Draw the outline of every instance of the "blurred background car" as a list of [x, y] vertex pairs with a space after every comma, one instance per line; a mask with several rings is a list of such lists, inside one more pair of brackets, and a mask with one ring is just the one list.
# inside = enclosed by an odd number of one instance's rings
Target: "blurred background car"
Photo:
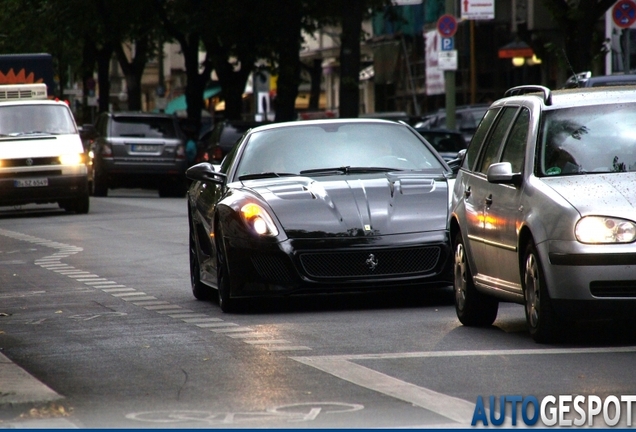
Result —
[[[488, 104], [481, 104], [477, 105], [465, 105], [456, 107], [456, 129], [463, 134], [466, 143], [469, 143], [480, 122], [487, 110], [489, 106]], [[414, 127], [417, 129], [432, 129], [447, 128], [446, 119], [446, 110], [443, 108], [435, 112], [426, 114], [421, 121], [416, 123]]]
[[95, 139], [92, 145], [94, 160], [94, 196], [106, 196], [110, 188], [137, 188], [158, 189], [160, 197], [177, 197], [184, 196], [187, 188], [185, 173], [187, 166], [185, 147], [185, 138], [174, 116], [157, 113], [125, 112], [105, 112], [98, 117], [95, 127]]
[[591, 72], [587, 71], [571, 76], [565, 83], [563, 88], [573, 88], [590, 87], [609, 86], [632, 85], [636, 84], [636, 74], [621, 74], [605, 75], [593, 76]]
[[208, 162], [216, 164], [220, 164], [224, 157], [247, 131], [254, 127], [269, 123], [271, 122], [251, 121], [233, 121], [225, 120], [216, 123], [212, 128], [204, 132], [199, 138], [197, 145], [198, 149], [197, 154], [195, 159], [195, 163], [202, 162]]
[[430, 129], [421, 127], [419, 128], [415, 128], [418, 133], [424, 137], [447, 162], [457, 158], [458, 156], [458, 152], [468, 147], [463, 135], [459, 132], [446, 129]]

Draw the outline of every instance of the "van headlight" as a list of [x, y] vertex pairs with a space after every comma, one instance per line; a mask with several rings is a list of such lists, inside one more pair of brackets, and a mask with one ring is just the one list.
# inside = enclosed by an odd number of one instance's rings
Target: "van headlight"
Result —
[[636, 224], [631, 221], [623, 219], [599, 216], [588, 216], [580, 219], [575, 226], [575, 236], [579, 242], [593, 244], [626, 243], [630, 243], [636, 241]]
[[79, 165], [83, 163], [83, 158], [82, 154], [76, 154], [78, 153], [74, 154], [69, 154], [61, 155], [59, 158], [60, 163], [63, 165]]
[[263, 236], [274, 236], [278, 235], [278, 231], [272, 219], [266, 210], [263, 209], [260, 205], [253, 203], [248, 203], [241, 207], [241, 211], [240, 212], [243, 219], [250, 228], [252, 230], [257, 234]]

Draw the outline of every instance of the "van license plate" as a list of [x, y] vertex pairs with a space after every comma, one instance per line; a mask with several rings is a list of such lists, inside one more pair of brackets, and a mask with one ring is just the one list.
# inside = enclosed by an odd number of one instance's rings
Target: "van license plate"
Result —
[[14, 180], [14, 186], [17, 187], [37, 187], [48, 186], [48, 178], [37, 178], [33, 179], [18, 179]]

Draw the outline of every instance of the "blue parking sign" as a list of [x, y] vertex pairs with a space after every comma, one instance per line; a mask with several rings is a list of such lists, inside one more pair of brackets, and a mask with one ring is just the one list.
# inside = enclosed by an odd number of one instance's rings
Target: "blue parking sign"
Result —
[[450, 51], [454, 49], [454, 38], [450, 37], [451, 38], [441, 38], [441, 50], [444, 51]]

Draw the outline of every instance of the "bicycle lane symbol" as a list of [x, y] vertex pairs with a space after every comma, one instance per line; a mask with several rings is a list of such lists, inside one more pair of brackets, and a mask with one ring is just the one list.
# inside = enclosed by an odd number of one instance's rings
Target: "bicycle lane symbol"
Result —
[[209, 426], [235, 424], [263, 421], [305, 422], [314, 420], [321, 414], [338, 414], [358, 411], [364, 409], [364, 405], [336, 402], [308, 402], [282, 405], [257, 412], [217, 412], [185, 410], [145, 411], [147, 412], [130, 413], [126, 415], [127, 419], [143, 422], [167, 424], [182, 423], [205, 423]]

